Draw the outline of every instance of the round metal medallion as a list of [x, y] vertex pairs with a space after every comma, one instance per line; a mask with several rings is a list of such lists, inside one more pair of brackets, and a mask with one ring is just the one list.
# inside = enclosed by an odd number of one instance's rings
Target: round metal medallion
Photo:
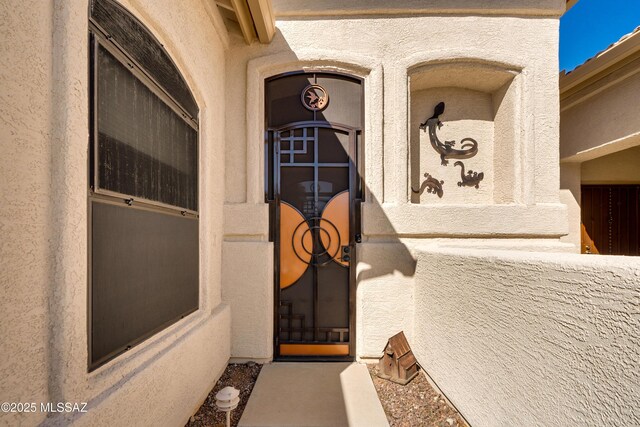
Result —
[[326, 90], [320, 85], [313, 84], [308, 86], [302, 91], [301, 96], [301, 100], [303, 104], [308, 110], [315, 111], [319, 111], [325, 108], [328, 104], [329, 96]]

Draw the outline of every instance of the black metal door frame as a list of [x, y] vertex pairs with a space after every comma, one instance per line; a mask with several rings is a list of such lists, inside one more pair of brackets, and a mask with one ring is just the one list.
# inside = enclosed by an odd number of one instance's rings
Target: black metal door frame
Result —
[[[348, 164], [349, 220], [349, 238], [350, 256], [348, 280], [349, 340], [349, 356], [284, 356], [279, 354], [279, 310], [281, 297], [280, 278], [280, 213], [281, 199], [280, 192], [281, 188], [280, 145], [279, 141], [274, 138], [273, 151], [273, 181], [274, 195], [272, 207], [270, 214], [274, 246], [274, 348], [274, 361], [351, 361], [355, 359], [356, 332], [356, 275], [357, 253], [356, 244], [359, 240], [360, 228], [359, 220], [361, 199], [358, 194], [358, 181], [359, 177], [358, 158], [358, 144], [357, 135], [360, 130], [346, 125], [324, 121], [302, 121], [288, 124], [275, 129], [268, 129], [269, 136], [273, 137], [284, 131], [305, 128], [317, 128], [332, 129], [349, 134]], [[318, 161], [317, 157], [314, 162], [314, 183], [318, 181]], [[317, 306], [317, 292], [314, 290], [314, 306]], [[317, 289], [317, 279], [313, 285]]]

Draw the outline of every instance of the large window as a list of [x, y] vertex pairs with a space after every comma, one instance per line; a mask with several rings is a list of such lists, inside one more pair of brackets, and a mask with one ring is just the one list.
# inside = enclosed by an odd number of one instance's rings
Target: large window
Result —
[[92, 0], [90, 14], [91, 123], [90, 206], [90, 292], [89, 369], [93, 370], [198, 308], [199, 271], [198, 254], [198, 108], [184, 80], [163, 47], [139, 21], [112, 0]]

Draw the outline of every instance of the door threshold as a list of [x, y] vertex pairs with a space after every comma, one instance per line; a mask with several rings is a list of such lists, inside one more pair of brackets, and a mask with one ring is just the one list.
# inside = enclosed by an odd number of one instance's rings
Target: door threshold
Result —
[[320, 362], [351, 362], [355, 361], [355, 357], [349, 356], [336, 356], [332, 357], [324, 356], [277, 356], [279, 357], [274, 357], [273, 362]]

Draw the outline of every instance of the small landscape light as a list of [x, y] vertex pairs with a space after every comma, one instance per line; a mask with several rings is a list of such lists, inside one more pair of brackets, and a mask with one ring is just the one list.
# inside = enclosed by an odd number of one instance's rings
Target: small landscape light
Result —
[[239, 390], [229, 386], [227, 386], [218, 392], [215, 397], [216, 399], [216, 404], [217, 408], [221, 411], [226, 412], [226, 423], [227, 427], [230, 427], [230, 415], [232, 410], [236, 408], [239, 402]]

